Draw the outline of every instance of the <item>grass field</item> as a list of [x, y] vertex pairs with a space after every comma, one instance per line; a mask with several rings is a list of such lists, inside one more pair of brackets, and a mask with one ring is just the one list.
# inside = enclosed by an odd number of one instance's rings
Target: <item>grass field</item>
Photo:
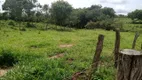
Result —
[[[70, 29], [63, 31], [60, 30], [61, 27], [57, 26], [58, 30], [53, 29], [45, 30], [47, 31], [41, 30], [40, 28], [44, 26], [42, 23], [37, 23], [36, 25], [40, 26], [39, 29], [26, 28], [26, 31], [19, 31], [17, 27], [11, 28], [12, 26], [8, 25], [7, 22], [2, 21], [2, 26], [0, 30], [0, 55], [1, 57], [3, 53], [10, 54], [17, 60], [17, 63], [9, 70], [7, 74], [0, 78], [0, 80], [67, 80], [71, 79], [71, 78], [74, 73], [82, 71], [86, 69], [89, 69], [94, 55], [97, 41], [97, 38], [99, 34], [103, 34], [105, 36], [104, 43], [104, 47], [101, 56], [101, 61], [98, 69], [96, 75], [93, 76], [93, 80], [114, 80], [115, 78], [116, 71], [113, 67], [114, 64], [113, 59], [113, 51], [115, 39], [115, 32], [111, 31], [107, 31], [98, 29], [91, 30], [79, 29]], [[133, 32], [121, 32], [121, 49], [127, 48], [131, 48], [133, 40], [135, 33]], [[142, 36], [141, 34], [137, 41], [136, 48], [138, 50], [140, 50], [142, 42]], [[59, 58], [50, 59], [52, 58], [50, 57], [57, 55], [59, 55], [62, 54], [62, 56], [58, 56]], [[49, 25], [49, 27], [55, 27], [55, 25]], [[140, 28], [140, 26], [138, 30], [142, 29]], [[24, 26], [23, 24], [20, 26]]]

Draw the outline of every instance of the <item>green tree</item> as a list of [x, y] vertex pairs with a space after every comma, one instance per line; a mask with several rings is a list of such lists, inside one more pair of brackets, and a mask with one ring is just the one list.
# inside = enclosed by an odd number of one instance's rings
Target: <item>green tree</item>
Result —
[[95, 22], [100, 20], [100, 18], [99, 17], [103, 14], [101, 8], [103, 8], [99, 5], [93, 5], [87, 9], [86, 17], [88, 20], [89, 21], [94, 21]]
[[73, 27], [80, 28], [84, 27], [84, 22], [86, 25], [86, 21], [84, 20], [86, 20], [85, 15], [85, 10], [80, 8], [81, 9], [73, 9], [70, 16], [68, 17], [66, 21], [66, 25]]
[[35, 6], [36, 1], [37, 2], [36, 0], [6, 0], [4, 4], [2, 5], [4, 10], [8, 10], [6, 11], [10, 12], [10, 14], [11, 18], [17, 20], [21, 20], [23, 8], [25, 11], [28, 15], [29, 16], [31, 12], [31, 8], [32, 10]]
[[142, 20], [142, 10], [135, 10], [135, 11], [128, 13], [128, 17], [132, 19], [132, 20], [137, 19]]
[[141, 24], [142, 22], [142, 10], [135, 10], [135, 11], [128, 13], [128, 17], [132, 19], [132, 23], [135, 23], [138, 24], [136, 23]]
[[44, 5], [43, 5], [42, 9], [45, 13], [45, 17], [48, 17], [49, 6], [46, 4]]
[[102, 9], [103, 14], [107, 15], [111, 18], [114, 18], [115, 16], [115, 12], [113, 8], [106, 7]]
[[70, 16], [67, 21], [68, 24], [69, 22], [69, 25], [77, 28], [85, 28], [85, 26], [88, 22], [92, 21], [93, 22], [100, 22], [104, 20], [110, 19], [111, 18], [113, 20], [115, 16], [115, 13], [113, 9], [111, 8], [106, 7], [108, 8], [102, 8], [102, 6], [100, 5], [92, 5], [91, 7], [85, 8], [73, 9], [73, 10]]
[[72, 7], [68, 2], [61, 0], [58, 1], [53, 3], [52, 4], [50, 11], [51, 15], [51, 19], [53, 20], [55, 24], [62, 25], [64, 25], [66, 19], [68, 18], [72, 11]]

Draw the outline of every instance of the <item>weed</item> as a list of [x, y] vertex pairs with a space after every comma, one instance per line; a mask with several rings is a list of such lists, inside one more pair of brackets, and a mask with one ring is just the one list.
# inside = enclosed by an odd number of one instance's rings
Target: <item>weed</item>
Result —
[[2, 50], [0, 53], [0, 67], [3, 67], [1, 68], [6, 67], [10, 67], [17, 63], [18, 61], [18, 59], [16, 57], [11, 51], [7, 50]]

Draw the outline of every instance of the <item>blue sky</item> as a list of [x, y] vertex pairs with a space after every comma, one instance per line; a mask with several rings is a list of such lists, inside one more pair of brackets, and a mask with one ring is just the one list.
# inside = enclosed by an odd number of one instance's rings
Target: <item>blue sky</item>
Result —
[[[99, 4], [103, 6], [104, 7], [111, 7], [115, 9], [113, 10], [115, 10], [117, 14], [127, 14], [127, 13], [132, 11], [136, 9], [142, 9], [142, 1], [140, 0], [64, 0], [67, 1], [75, 8], [77, 8], [90, 7], [92, 5]], [[43, 4], [47, 4], [51, 5], [51, 3], [56, 1], [58, 0], [38, 0], [38, 2], [40, 2], [43, 6]], [[1, 1], [6, 1], [4, 0], [0, 0]], [[2, 4], [1, 2], [0, 5]]]

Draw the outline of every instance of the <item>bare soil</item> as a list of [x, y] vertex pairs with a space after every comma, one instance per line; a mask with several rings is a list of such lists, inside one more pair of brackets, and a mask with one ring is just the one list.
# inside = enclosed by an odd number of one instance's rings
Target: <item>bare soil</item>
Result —
[[69, 48], [75, 45], [71, 44], [62, 44], [58, 46], [61, 48]]
[[0, 69], [0, 77], [4, 76], [11, 68], [6, 68], [8, 69]]
[[64, 56], [64, 53], [59, 53], [61, 54], [57, 54], [53, 56], [49, 57], [49, 59], [55, 59], [60, 58]]

